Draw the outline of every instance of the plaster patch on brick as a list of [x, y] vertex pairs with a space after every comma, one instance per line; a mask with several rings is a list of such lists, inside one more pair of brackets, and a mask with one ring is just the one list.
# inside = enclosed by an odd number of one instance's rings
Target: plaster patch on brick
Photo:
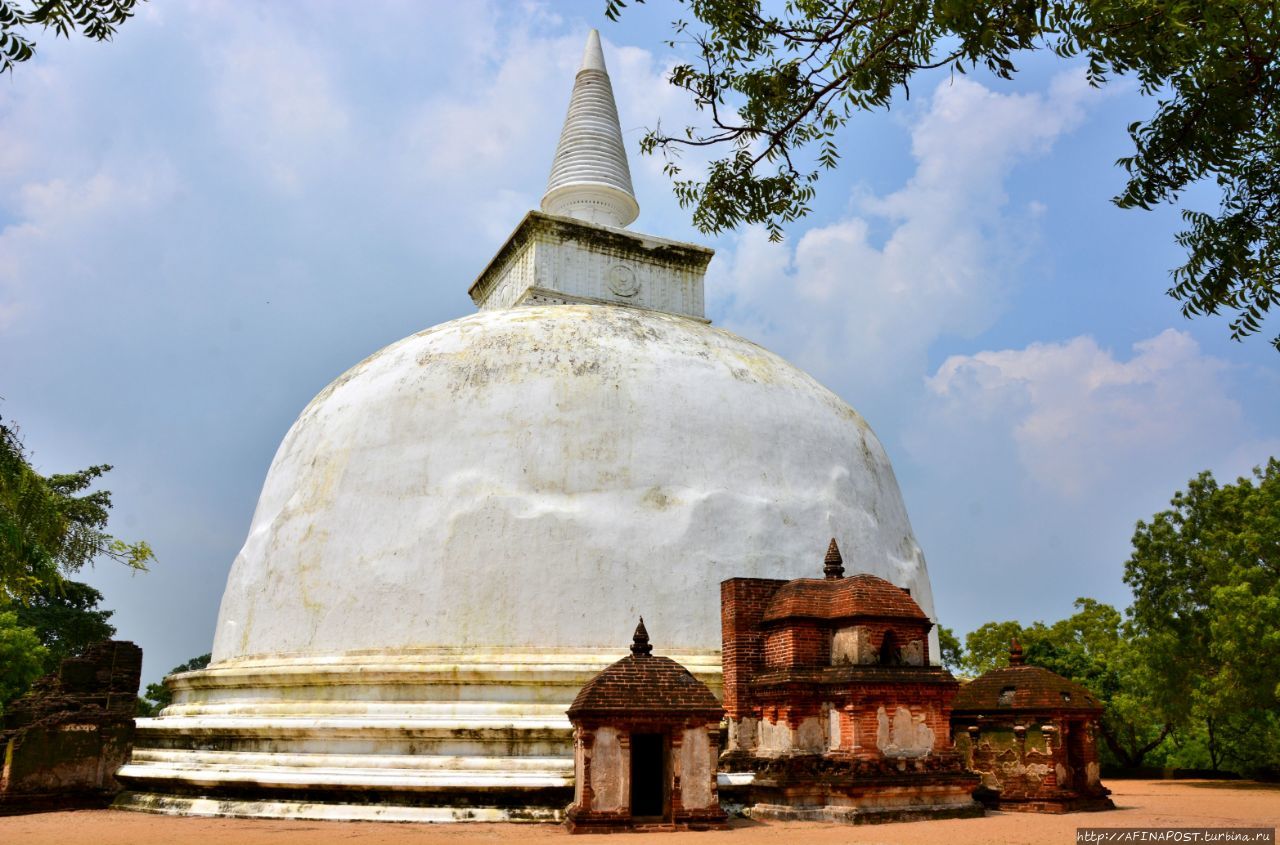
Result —
[[626, 809], [628, 805], [629, 777], [629, 760], [619, 741], [618, 730], [608, 727], [597, 728], [592, 755], [592, 788], [594, 795], [594, 805], [598, 810], [607, 812]]
[[877, 747], [888, 758], [916, 758], [928, 755], [933, 748], [935, 740], [935, 734], [925, 721], [924, 716], [914, 716], [906, 706], [898, 706], [891, 719], [882, 705], [877, 711]]
[[710, 744], [706, 727], [684, 729], [681, 750], [681, 785], [683, 806], [687, 809], [703, 809], [711, 806], [714, 799], [711, 787], [713, 780], [713, 764]]

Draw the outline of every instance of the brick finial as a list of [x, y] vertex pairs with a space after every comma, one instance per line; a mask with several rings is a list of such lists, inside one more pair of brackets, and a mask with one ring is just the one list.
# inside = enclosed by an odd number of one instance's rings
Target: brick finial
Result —
[[1010, 666], [1018, 666], [1023, 665], [1024, 661], [1023, 650], [1020, 644], [1016, 638], [1011, 638], [1011, 644], [1009, 662]]
[[824, 561], [824, 575], [827, 580], [836, 580], [844, 577], [843, 559], [834, 536], [830, 542]]
[[640, 617], [638, 626], [635, 631], [631, 648], [632, 655], [639, 657], [646, 657], [652, 654], [652, 647], [642, 617]]

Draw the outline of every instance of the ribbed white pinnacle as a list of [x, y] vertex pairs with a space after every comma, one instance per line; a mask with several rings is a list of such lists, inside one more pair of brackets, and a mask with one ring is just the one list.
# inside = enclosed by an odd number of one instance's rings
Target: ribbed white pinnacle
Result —
[[625, 227], [636, 219], [640, 209], [635, 199], [612, 88], [605, 64], [598, 31], [593, 29], [589, 34], [581, 66], [577, 74], [564, 126], [541, 207], [544, 212], [571, 217], [608, 226]]

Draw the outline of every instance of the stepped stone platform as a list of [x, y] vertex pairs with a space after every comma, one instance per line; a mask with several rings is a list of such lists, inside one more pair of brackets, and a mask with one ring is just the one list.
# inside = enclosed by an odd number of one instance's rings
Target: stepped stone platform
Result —
[[[565, 712], [580, 687], [619, 656], [616, 650], [500, 650], [435, 648], [319, 655], [278, 655], [229, 661], [169, 678], [175, 702], [157, 718], [138, 720], [133, 755], [116, 776], [127, 789], [115, 801], [116, 808], [168, 814], [399, 821], [558, 821], [573, 797], [573, 737]], [[714, 690], [719, 690], [721, 672], [717, 653], [682, 654], [679, 659]]]

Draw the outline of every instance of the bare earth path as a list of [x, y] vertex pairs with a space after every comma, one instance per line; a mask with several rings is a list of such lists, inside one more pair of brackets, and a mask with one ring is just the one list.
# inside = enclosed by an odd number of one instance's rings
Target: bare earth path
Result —
[[[1073, 844], [1078, 826], [1133, 827], [1280, 827], [1280, 785], [1216, 781], [1109, 781], [1118, 809], [1114, 812], [1055, 816], [1007, 813], [990, 814], [985, 818], [853, 827], [805, 823], [758, 823], [739, 819], [728, 832], [632, 835], [608, 841], [626, 845], [648, 841], [677, 845], [751, 845], [755, 843], [879, 843], [901, 845], [1061, 845]], [[236, 845], [322, 845], [328, 843], [363, 845], [421, 845], [497, 842], [534, 843], [598, 841], [599, 837], [568, 838], [560, 826], [499, 824], [453, 825], [272, 821], [168, 817], [106, 810], [52, 813], [0, 818], [0, 843], [20, 845], [168, 845], [182, 843], [229, 843]]]

